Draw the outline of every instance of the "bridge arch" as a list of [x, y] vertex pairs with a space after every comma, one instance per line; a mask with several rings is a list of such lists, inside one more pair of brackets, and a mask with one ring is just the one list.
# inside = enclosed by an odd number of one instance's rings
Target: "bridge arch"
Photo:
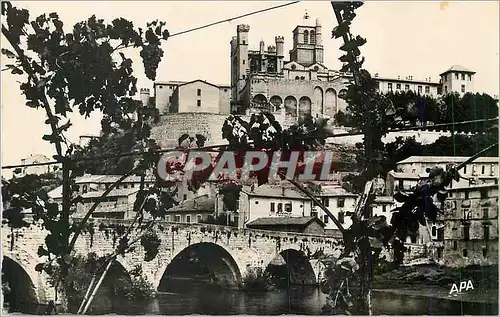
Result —
[[154, 285], [158, 291], [167, 291], [180, 284], [183, 285], [182, 280], [203, 281], [227, 287], [232, 287], [236, 288], [240, 286], [242, 282], [242, 271], [236, 260], [226, 248], [218, 244], [207, 242], [201, 242], [189, 246], [177, 253], [167, 265], [159, 270], [158, 275], [155, 279]]
[[271, 277], [272, 281], [278, 286], [282, 285], [283, 286], [290, 284], [301, 285], [316, 285], [318, 282], [317, 274], [306, 255], [303, 251], [291, 248], [290, 249], [286, 249], [273, 256], [273, 258], [268, 261], [265, 269], [267, 274]]
[[20, 250], [20, 253], [4, 252], [2, 262], [2, 284], [8, 285], [8, 290], [3, 294], [4, 300], [8, 305], [11, 312], [31, 313], [35, 312], [39, 304], [45, 301], [43, 289], [47, 285], [41, 285], [39, 274], [34, 269], [36, 262], [30, 261], [29, 258], [24, 257], [19, 253], [29, 254]]

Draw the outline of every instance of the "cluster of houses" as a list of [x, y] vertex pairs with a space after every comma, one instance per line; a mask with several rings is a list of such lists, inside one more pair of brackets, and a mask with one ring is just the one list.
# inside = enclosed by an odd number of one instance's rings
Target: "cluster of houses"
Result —
[[[448, 190], [450, 196], [446, 199], [442, 213], [436, 222], [420, 227], [418, 235], [411, 237], [406, 241], [409, 246], [425, 246], [427, 255], [437, 262], [449, 265], [486, 264], [496, 263], [498, 254], [498, 157], [480, 157], [460, 170], [461, 180], [453, 182]], [[169, 222], [190, 223], [203, 223], [210, 219], [219, 218], [222, 224], [255, 229], [321, 234], [340, 237], [340, 231], [327, 215], [308, 197], [287, 182], [259, 186], [253, 185], [243, 185], [235, 203], [236, 211], [225, 205], [223, 197], [214, 184], [208, 184], [196, 192], [188, 191], [186, 183], [179, 183], [175, 199], [180, 203], [167, 211], [165, 220]], [[395, 170], [389, 173], [382, 187], [377, 190], [377, 195], [371, 207], [374, 216], [385, 216], [390, 223], [393, 209], [399, 205], [392, 197], [395, 190], [412, 188], [419, 179], [429, 176], [425, 170], [429, 167], [439, 166], [445, 168], [447, 164], [465, 161], [467, 157], [447, 157], [413, 156], [397, 163]], [[140, 185], [140, 177], [130, 176], [108, 194], [106, 198], [93, 213], [93, 218], [109, 218], [128, 219], [134, 217], [133, 204]], [[346, 229], [351, 225], [351, 215], [354, 211], [358, 199], [357, 195], [347, 191], [336, 181], [321, 183], [320, 190], [314, 193]], [[86, 175], [76, 180], [83, 200], [76, 208], [75, 217], [83, 216], [103, 192], [121, 176], [118, 175]], [[55, 200], [61, 200], [61, 187], [48, 193]], [[149, 187], [154, 185], [154, 177], [146, 177], [144, 186]]]

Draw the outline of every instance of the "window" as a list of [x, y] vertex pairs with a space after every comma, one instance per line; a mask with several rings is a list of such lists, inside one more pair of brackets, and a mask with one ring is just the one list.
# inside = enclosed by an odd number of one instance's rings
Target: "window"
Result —
[[483, 230], [483, 234], [485, 242], [486, 241], [488, 241], [490, 237], [489, 231], [489, 227], [488, 225], [484, 225]]
[[461, 92], [464, 93], [465, 91], [465, 85], [461, 85]]
[[486, 257], [487, 255], [487, 247], [483, 247], [482, 249], [483, 257]]
[[315, 33], [312, 29], [310, 32], [310, 44], [315, 44]]
[[382, 207], [382, 212], [385, 213], [387, 212], [387, 207], [388, 206], [384, 205]]
[[135, 184], [131, 183], [133, 184], [130, 184], [131, 188], [134, 188]]
[[242, 64], [245, 65], [245, 60], [242, 60]]
[[318, 71], [319, 69], [318, 65], [317, 67], [316, 65], [314, 68], [315, 71]]
[[435, 226], [433, 226], [432, 229], [432, 237], [435, 237], [437, 234], [437, 230]]
[[469, 198], [469, 192], [467, 191], [465, 191], [464, 196], [465, 196], [465, 200], [468, 200]]
[[285, 206], [285, 211], [288, 212], [292, 212], [292, 203], [286, 203]]
[[197, 96], [201, 96], [201, 89], [197, 89]]
[[325, 221], [323, 221], [326, 225], [328, 223], [329, 219], [328, 215], [324, 215], [323, 219], [324, 218], [323, 220]]
[[309, 33], [306, 29], [304, 32], [303, 38], [304, 44], [308, 44], [309, 37]]
[[338, 217], [339, 222], [342, 224], [344, 224], [344, 212], [339, 212]]
[[165, 222], [170, 222], [170, 215], [167, 215], [165, 219], [167, 221]]
[[83, 193], [87, 193], [88, 189], [87, 185], [83, 185], [83, 190], [82, 188]]
[[488, 198], [488, 193], [487, 189], [481, 189], [480, 193], [480, 197], [481, 199], [485, 199]]
[[447, 86], [444, 86], [445, 90], [445, 93], [449, 92], [448, 91]]
[[275, 211], [275, 204], [276, 203], [272, 202], [270, 204], [270, 211], [274, 213]]
[[396, 90], [400, 90], [401, 88], [401, 84], [396, 84]]
[[201, 100], [197, 100], [197, 106], [200, 107], [201, 107]]
[[242, 40], [242, 44], [245, 45], [246, 45], [246, 40]]
[[441, 259], [442, 258], [442, 254], [443, 252], [442, 248], [438, 248], [437, 251], [437, 255], [438, 259]]
[[105, 188], [106, 190], [109, 189], [110, 185], [111, 184], [105, 184]]
[[303, 80], [306, 78], [303, 76], [301, 76], [300, 79]]
[[283, 204], [282, 203], [278, 203], [277, 209], [278, 213], [282, 213], [283, 211]]
[[184, 194], [183, 196], [183, 200], [187, 200], [187, 194]]
[[405, 86], [405, 91], [408, 91], [409, 90], [409, 86], [407, 83]]
[[291, 68], [293, 70], [297, 69], [296, 68], [296, 65], [292, 65]]
[[463, 257], [467, 257], [467, 249], [463, 249]]
[[255, 201], [255, 204], [258, 205], [259, 203], [259, 201]]
[[411, 244], [412, 243], [417, 243], [417, 239], [416, 235], [414, 235], [410, 237]]
[[430, 93], [430, 87], [429, 86], [425, 86], [425, 93], [428, 94]]
[[197, 217], [197, 221], [199, 224], [202, 220], [202, 215], [198, 214]]
[[388, 90], [391, 91], [393, 90], [392, 85], [392, 83], [388, 83]]
[[486, 166], [482, 165], [481, 172], [484, 176], [485, 173], [485, 167]]
[[458, 81], [459, 78], [459, 74], [457, 73], [456, 72], [455, 76]]
[[463, 173], [466, 174], [467, 172], [467, 166], [464, 166], [464, 168]]
[[325, 206], [325, 207], [329, 207], [329, 198], [323, 198], [322, 201]]
[[461, 74], [461, 79], [464, 80], [465, 80], [465, 74]]
[[242, 79], [245, 79], [245, 75], [242, 75]]
[[469, 73], [468, 78], [468, 80], [471, 81], [471, 75]]
[[457, 241], [453, 241], [453, 250], [455, 250], [456, 251], [458, 246], [457, 243]]
[[420, 93], [421, 95], [422, 91], [422, 86], [418, 86], [418, 93]]
[[464, 234], [463, 239], [466, 241], [468, 241], [470, 238], [469, 234], [470, 230], [470, 224], [464, 224], [463, 231]]
[[175, 215], [174, 222], [180, 222], [181, 220], [181, 216], [179, 215]]
[[191, 215], [186, 215], [186, 221], [187, 223], [191, 223]]
[[338, 198], [337, 203], [337, 207], [341, 208], [344, 207], [345, 203], [345, 198]]
[[126, 188], [124, 189], [128, 188], [128, 184], [124, 184], [123, 187], [124, 188]]

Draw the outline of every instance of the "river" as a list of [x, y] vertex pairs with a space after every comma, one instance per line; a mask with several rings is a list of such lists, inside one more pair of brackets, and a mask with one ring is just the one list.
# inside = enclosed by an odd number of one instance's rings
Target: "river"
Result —
[[[326, 301], [326, 296], [316, 287], [291, 286], [288, 290], [256, 293], [222, 290], [212, 290], [201, 287], [191, 288], [188, 292], [176, 293], [161, 293], [155, 298], [145, 303], [134, 303], [123, 301], [117, 301], [113, 303], [114, 308], [102, 309], [94, 307], [91, 314], [104, 314], [108, 313], [127, 314], [183, 315], [190, 314], [217, 315], [232, 315], [236, 314], [259, 315], [277, 315], [286, 314], [319, 315], [322, 307]], [[476, 303], [422, 296], [406, 295], [390, 292], [374, 291], [373, 296], [373, 315], [498, 315], [498, 304], [490, 304]]]

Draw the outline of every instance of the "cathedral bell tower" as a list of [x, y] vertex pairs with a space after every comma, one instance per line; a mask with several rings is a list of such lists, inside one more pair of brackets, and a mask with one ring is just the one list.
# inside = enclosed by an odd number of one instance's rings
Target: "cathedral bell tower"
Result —
[[293, 31], [293, 47], [290, 53], [290, 60], [306, 66], [316, 63], [323, 63], [323, 50], [321, 30], [321, 24], [319, 19], [316, 19], [315, 25], [312, 25], [309, 15], [306, 10], [302, 24], [297, 26]]

